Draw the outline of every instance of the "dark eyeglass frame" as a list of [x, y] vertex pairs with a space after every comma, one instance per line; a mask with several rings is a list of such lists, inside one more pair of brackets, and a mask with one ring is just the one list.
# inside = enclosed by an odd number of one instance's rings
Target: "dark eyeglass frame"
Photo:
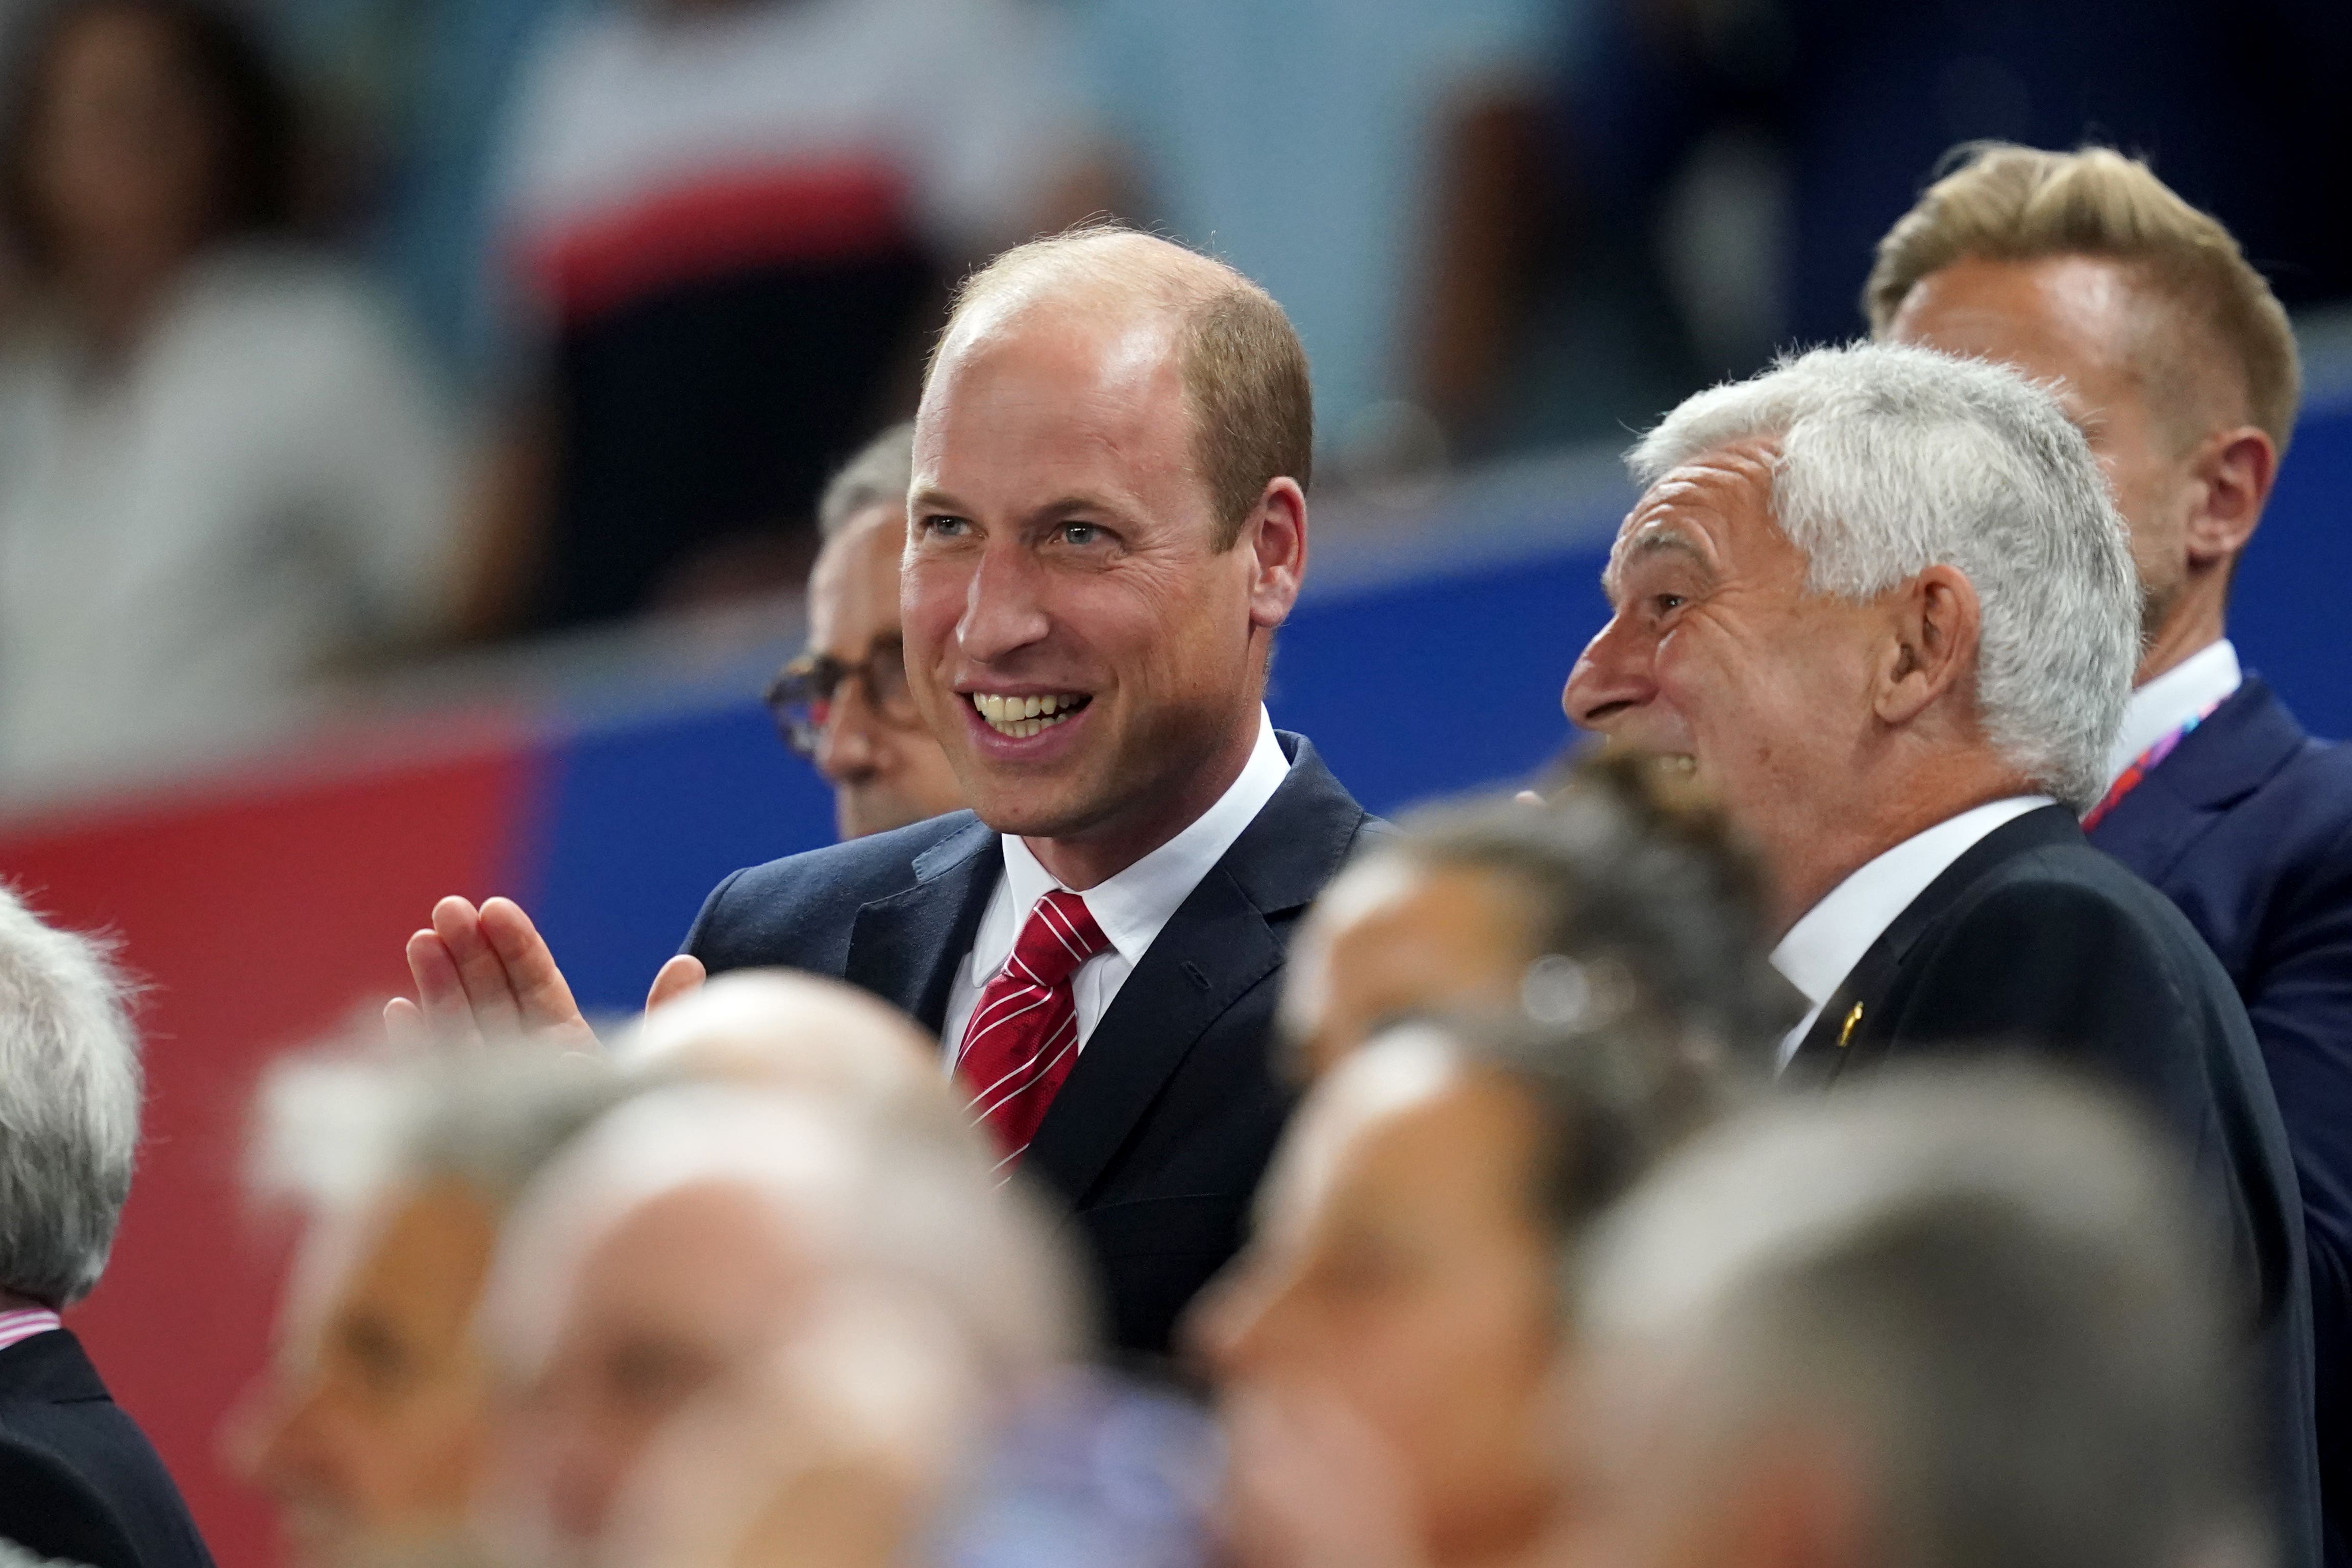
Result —
[[884, 724], [897, 729], [919, 729], [924, 725], [906, 677], [904, 639], [893, 633], [876, 638], [862, 659], [851, 662], [812, 651], [800, 655], [777, 673], [762, 695], [784, 741], [799, 757], [814, 759], [839, 691], [853, 680], [863, 688], [868, 706]]

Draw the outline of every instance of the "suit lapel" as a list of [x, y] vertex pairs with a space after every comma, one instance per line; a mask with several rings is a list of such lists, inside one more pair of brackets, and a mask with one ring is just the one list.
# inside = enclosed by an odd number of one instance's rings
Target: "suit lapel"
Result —
[[1282, 965], [1285, 948], [1269, 918], [1292, 914], [1311, 901], [1344, 862], [1367, 816], [1300, 737], [1283, 735], [1294, 764], [1282, 787], [1153, 941], [1096, 1030], [1023, 1158], [1023, 1167], [1075, 1203], [1081, 1204], [1195, 1044], [1228, 1009]]
[[2270, 780], [2299, 750], [2307, 737], [2292, 715], [2259, 677], [2248, 676], [2241, 687], [2101, 820], [2089, 841], [2121, 861], [2148, 881], [2159, 884], [2222, 812]]
[[1792, 1087], [1827, 1086], [1857, 1059], [1876, 1054], [1893, 1036], [1895, 1021], [1884, 1008], [1908, 954], [1923, 934], [1990, 871], [2015, 855], [2056, 843], [2083, 841], [2079, 826], [2071, 810], [2054, 805], [2030, 811], [2000, 826], [1968, 850], [1895, 916], [1825, 1002], [1784, 1071], [1782, 1081]]
[[936, 1035], [941, 1028], [955, 969], [971, 950], [988, 900], [1003, 871], [997, 833], [977, 821], [934, 846], [912, 862], [918, 882], [902, 893], [862, 905], [855, 920], [844, 972], [844, 978], [899, 1007]]

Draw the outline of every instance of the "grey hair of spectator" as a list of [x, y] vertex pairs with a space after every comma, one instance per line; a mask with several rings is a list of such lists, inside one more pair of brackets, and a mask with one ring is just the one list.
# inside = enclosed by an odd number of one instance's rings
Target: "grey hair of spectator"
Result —
[[1782, 531], [1809, 558], [1809, 589], [1819, 594], [1867, 601], [1939, 563], [1960, 570], [1976, 591], [1982, 617], [1975, 701], [1990, 741], [2032, 783], [2080, 810], [2096, 800], [2141, 648], [2141, 598], [2125, 527], [2086, 440], [2047, 392], [2004, 368], [1912, 347], [1865, 343], [1785, 357], [1764, 374], [1694, 395], [1640, 441], [1627, 461], [1643, 486], [1705, 453], [1755, 437], [1776, 443], [1770, 507]]
[[[1536, 953], [1520, 1000], [1534, 1021], [1557, 1027], [1594, 1023], [1586, 1009], [1643, 1006], [1738, 1058], [1759, 1060], [1802, 1011], [1786, 981], [1768, 965], [1765, 873], [1723, 816], [1670, 761], [1595, 750], [1581, 757], [1549, 788], [1542, 809], [1512, 800], [1436, 808], [1406, 819], [1404, 833], [1377, 841], [1367, 856], [1397, 855], [1424, 866], [1474, 868], [1499, 877], [1528, 899]], [[1612, 996], [1628, 978], [1633, 995]]]
[[958, 1124], [856, 1109], [827, 1097], [729, 1084], [682, 1082], [647, 1091], [603, 1118], [551, 1161], [523, 1195], [501, 1239], [483, 1311], [492, 1344], [526, 1376], [552, 1347], [575, 1270], [598, 1235], [641, 1205], [682, 1187], [712, 1182], [740, 1184], [764, 1197], [816, 1258], [848, 1280], [883, 1287], [960, 1326], [983, 1370], [1010, 1385], [1049, 1369], [1077, 1350], [1087, 1322], [1084, 1294], [1055, 1225], [1021, 1184], [1001, 1185], [992, 1159]]
[[462, 1055], [404, 1057], [338, 1050], [285, 1059], [270, 1067], [262, 1082], [249, 1177], [257, 1193], [319, 1211], [344, 1210], [370, 1202], [395, 1184], [448, 1178], [463, 1184], [493, 1209], [505, 1209], [555, 1153], [603, 1113], [660, 1078], [624, 1074], [600, 1059], [513, 1047]]
[[841, 533], [858, 516], [886, 503], [902, 508], [912, 485], [914, 425], [910, 422], [893, 425], [874, 437], [836, 473], [827, 485], [818, 506], [817, 517], [821, 535], [828, 539]]
[[1638, 1392], [1610, 1440], [1661, 1488], [1738, 1485], [1730, 1475], [1677, 1469], [1824, 1446], [1852, 1483], [1870, 1559], [1917, 1568], [2174, 1568], [2252, 1548], [2243, 1382], [2213, 1256], [2180, 1167], [2134, 1116], [2090, 1091], [2015, 1068], [1885, 1076], [1831, 1098], [1783, 1101], [1698, 1139], [1592, 1232], [1571, 1277], [1573, 1321], [1593, 1376]]
[[131, 1182], [144, 1095], [139, 1041], [131, 1013], [131, 988], [117, 970], [106, 944], [45, 924], [11, 891], [0, 886], [0, 1288], [55, 1308], [79, 1301], [95, 1286], [104, 1270]]
[[1460, 1069], [1498, 1076], [1521, 1095], [1539, 1124], [1530, 1207], [1562, 1249], [1571, 1245], [1593, 1218], [1621, 1197], [1667, 1155], [1748, 1101], [1755, 1083], [1656, 1019], [1622, 1014], [1610, 1023], [1584, 1029], [1549, 1028], [1528, 1020], [1478, 1017], [1449, 1017], [1399, 1023], [1369, 1041], [1360, 1054], [1368, 1060], [1402, 1051], [1434, 1053]]

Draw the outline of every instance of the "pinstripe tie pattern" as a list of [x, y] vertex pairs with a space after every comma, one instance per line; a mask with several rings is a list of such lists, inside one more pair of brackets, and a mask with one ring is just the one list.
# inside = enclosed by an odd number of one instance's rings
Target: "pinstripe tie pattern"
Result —
[[985, 987], [965, 1032], [957, 1064], [974, 1119], [988, 1123], [1006, 1154], [1000, 1168], [1011, 1167], [1024, 1151], [1077, 1056], [1078, 1029], [1071, 978], [1081, 964], [1111, 946], [1078, 894], [1056, 888], [1036, 903], [1005, 966]]

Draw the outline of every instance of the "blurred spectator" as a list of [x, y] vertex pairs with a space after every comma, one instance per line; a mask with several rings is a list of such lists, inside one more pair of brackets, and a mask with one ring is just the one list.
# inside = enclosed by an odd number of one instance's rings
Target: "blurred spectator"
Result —
[[1690, 1038], [1760, 1072], [1771, 1043], [1798, 1014], [1796, 997], [1766, 962], [1766, 897], [1761, 871], [1719, 813], [1671, 762], [1597, 752], [1580, 761], [1541, 808], [1516, 801], [1435, 811], [1407, 821], [1405, 833], [1371, 843], [1318, 899], [1304, 925], [1282, 1004], [1284, 1026], [1309, 1074], [1322, 1074], [1386, 1022], [1420, 1014], [1464, 1010], [1526, 1015], [1558, 1025], [1595, 1006], [1649, 1009], [1677, 1019]]
[[116, 1404], [59, 1313], [95, 1288], [107, 1263], [131, 1181], [140, 1130], [142, 1078], [127, 986], [98, 943], [44, 925], [13, 894], [0, 887], [0, 1539], [96, 1568], [211, 1568], [211, 1559], [172, 1479], [139, 1427]]
[[499, 1519], [518, 1562], [897, 1563], [973, 1462], [991, 1415], [1060, 1365], [1083, 1337], [1073, 1270], [1022, 1189], [1001, 1189], [989, 1155], [956, 1119], [929, 1124], [866, 1117], [803, 1097], [691, 1085], [648, 1095], [609, 1116], [541, 1174], [502, 1242], [485, 1307], [486, 1334], [518, 1392], [502, 1449]]
[[226, 741], [267, 727], [333, 663], [433, 633], [446, 622], [455, 592], [450, 435], [399, 334], [351, 278], [278, 240], [288, 211], [290, 127], [284, 98], [241, 28], [187, 0], [71, 0], [44, 15], [26, 42], [10, 97], [0, 198], [34, 285], [33, 314], [0, 359], [0, 767], [18, 779]]
[[498, 263], [514, 275], [520, 373], [537, 387], [537, 412], [522, 419], [501, 483], [507, 585], [517, 607], [551, 626], [617, 616], [720, 582], [736, 594], [796, 584], [808, 560], [807, 501], [865, 432], [908, 405], [943, 271], [1059, 217], [1059, 185], [1078, 151], [1055, 12], [1031, 0], [628, 0], [560, 26], [526, 72], [515, 133], [493, 196]]
[[1478, 435], [1507, 356], [1534, 237], [1540, 98], [1552, 66], [1553, 7], [1544, 0], [1089, 0], [1085, 58], [1096, 101], [1134, 193], [1110, 200], [1248, 274], [1285, 306], [1309, 353], [1321, 447], [1344, 471], [1410, 466], [1442, 454], [1447, 439]]
[[2004, 1568], [2174, 1568], [2267, 1561], [2245, 1481], [2245, 1370], [2231, 1354], [2216, 1274], [2175, 1163], [2108, 1104], [2038, 1080], [1935, 1076], [1877, 1082], [1827, 1100], [1785, 1102], [1699, 1141], [1635, 1193], [1590, 1244], [1569, 1315], [1577, 1344], [1567, 1420], [1574, 1489], [1561, 1562], [1586, 1568], [1846, 1568], [1858, 1563], [2002, 1564]]
[[942, 748], [925, 726], [908, 685], [899, 607], [899, 566], [907, 538], [906, 497], [911, 487], [913, 426], [901, 423], [877, 436], [829, 483], [817, 512], [823, 543], [807, 587], [808, 651], [781, 673], [767, 696], [786, 741], [834, 785], [837, 830], [845, 841], [887, 831], [962, 808], [964, 795]]
[[286, 1552], [298, 1568], [353, 1568], [462, 1556], [486, 1461], [488, 1384], [470, 1329], [500, 1221], [518, 1193], [555, 1150], [629, 1090], [629, 1082], [588, 1059], [504, 1051], [481, 1056], [414, 1061], [299, 1059], [278, 1065], [264, 1085], [257, 1176], [263, 1187], [302, 1207], [306, 1225], [276, 1333], [276, 1358], [265, 1389], [233, 1418], [227, 1433], [233, 1464], [277, 1501]]
[[2313, 1283], [2322, 1477], [2333, 1563], [2352, 1563], [2352, 748], [2313, 741], [2265, 682], [2243, 671], [2225, 627], [2232, 580], [2263, 513], [2294, 424], [2300, 381], [2296, 345], [2284, 312], [2225, 229], [2180, 201], [2142, 164], [2097, 148], [2067, 154], [1998, 146], [1981, 149], [1927, 193], [1883, 240], [1869, 299], [1874, 329], [1883, 337], [2000, 360], [2050, 382], [2107, 468], [2144, 586], [2146, 646], [2101, 799], [2084, 820], [2090, 839], [2172, 897], [2205, 937], [2237, 986], [2261, 1042], [2295, 1157]]
[[1458, 1024], [1411, 1025], [1379, 1038], [1318, 1084], [1271, 1167], [1252, 1244], [1196, 1310], [1192, 1327], [1213, 1368], [1232, 1449], [1227, 1470], [1238, 1558], [1249, 1568], [1301, 1568], [1322, 1563], [1425, 1563], [1435, 1568], [1534, 1563], [1559, 1503], [1548, 1403], [1559, 1340], [1557, 1265], [1591, 1218], [1631, 1186], [1657, 1156], [1718, 1114], [1736, 1091], [1663, 1017], [1623, 1016], [1589, 1030]]

